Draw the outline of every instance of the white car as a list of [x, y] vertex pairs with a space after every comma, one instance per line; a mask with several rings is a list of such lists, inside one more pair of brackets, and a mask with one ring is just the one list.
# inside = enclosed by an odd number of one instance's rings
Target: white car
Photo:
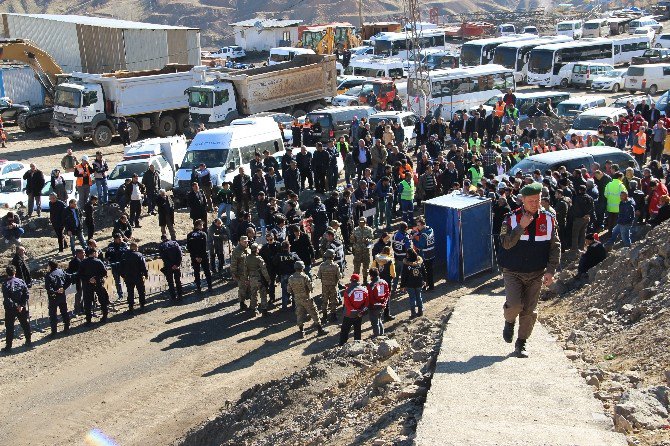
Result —
[[25, 172], [29, 170], [29, 166], [20, 162], [4, 160], [0, 160], [0, 179], [11, 178], [21, 178]]
[[[62, 174], [66, 184], [67, 200], [65, 200], [66, 204], [71, 199], [78, 200], [78, 194], [76, 190], [75, 183], [75, 178], [74, 173], [67, 172], [69, 173]], [[41, 207], [42, 211], [49, 211], [50, 204], [49, 199], [49, 195], [51, 194], [52, 190], [50, 181], [47, 178], [47, 182], [42, 190]]]
[[659, 48], [670, 48], [670, 33], [665, 33], [663, 34], [658, 34], [655, 39], [654, 47]]
[[[28, 201], [28, 197], [24, 190], [25, 186], [25, 182], [21, 177], [17, 178], [6, 178], [0, 181], [0, 207], [16, 209], [27, 206]], [[78, 195], [75, 186], [75, 178], [73, 173], [66, 173], [62, 175], [65, 180], [68, 199], [78, 199]], [[42, 211], [49, 211], [49, 196], [52, 191], [51, 184], [49, 178], [45, 176], [46, 183], [42, 190], [41, 207]]]
[[351, 56], [351, 60], [354, 60], [359, 58], [366, 57], [374, 55], [374, 47], [372, 46], [358, 46], [360, 47], [355, 47], [350, 49]]
[[521, 33], [524, 34], [530, 34], [539, 35], [539, 31], [537, 27], [535, 26], [526, 26], [522, 29]]
[[614, 69], [593, 78], [591, 85], [591, 89], [597, 91], [610, 91], [615, 93], [624, 88], [624, 84], [627, 68], [622, 69]]
[[359, 95], [362, 90], [362, 86], [357, 86], [351, 88], [344, 93], [338, 95], [333, 98], [332, 103], [333, 106], [352, 106], [359, 105]]
[[246, 52], [242, 47], [238, 46], [228, 46], [220, 48], [218, 51], [209, 54], [209, 57], [215, 58], [230, 59], [240, 59], [246, 57]]
[[656, 32], [655, 31], [652, 27], [646, 26], [645, 26], [637, 28], [634, 32], [633, 35], [640, 36], [638, 35], [646, 36], [651, 40], [653, 40], [655, 36]]
[[404, 145], [407, 146], [414, 141], [416, 137], [415, 130], [415, 125], [419, 118], [411, 111], [383, 111], [375, 114], [369, 117], [368, 121], [371, 127], [371, 132], [375, 133], [374, 130], [381, 120], [383, 120], [388, 124], [392, 122], [399, 122], [404, 132], [405, 138]]

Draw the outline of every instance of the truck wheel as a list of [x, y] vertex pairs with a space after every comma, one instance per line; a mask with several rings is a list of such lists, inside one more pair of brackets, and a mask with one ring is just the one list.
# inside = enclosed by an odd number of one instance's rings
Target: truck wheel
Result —
[[158, 124], [154, 130], [157, 135], [163, 137], [173, 136], [176, 132], [177, 128], [177, 124], [175, 118], [170, 115], [163, 115], [159, 120]]
[[190, 123], [189, 114], [187, 113], [181, 113], [179, 114], [178, 114], [176, 119], [177, 129], [177, 133], [179, 134], [183, 134], [189, 129]]
[[137, 141], [139, 138], [140, 132], [139, 125], [134, 121], [128, 121], [128, 125], [130, 141], [133, 142]]
[[292, 114], [295, 118], [298, 118], [306, 115], [307, 114], [304, 110], [300, 109], [295, 109]]
[[106, 125], [103, 124], [97, 127], [94, 132], [92, 138], [93, 142], [96, 146], [101, 147], [108, 146], [111, 142], [113, 134], [111, 129]]
[[27, 117], [25, 120], [25, 126], [28, 131], [36, 129], [39, 126], [35, 117]]
[[658, 88], [656, 84], [652, 84], [648, 89], [648, 94], [653, 95], [657, 94]]
[[563, 78], [565, 79], [561, 79], [560, 83], [560, 87], [563, 88], [567, 88], [569, 84], [567, 79]]
[[625, 29], [623, 25], [619, 25], [618, 30], [618, 34], [623, 34], [625, 31]]

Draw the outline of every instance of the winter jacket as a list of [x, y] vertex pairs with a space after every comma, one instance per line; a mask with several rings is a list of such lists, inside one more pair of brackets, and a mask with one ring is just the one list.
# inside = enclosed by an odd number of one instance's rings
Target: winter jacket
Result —
[[387, 305], [390, 294], [390, 289], [389, 285], [387, 281], [383, 279], [377, 279], [377, 280], [368, 284], [368, 291], [369, 305], [383, 308]]
[[357, 283], [350, 283], [344, 291], [344, 316], [351, 318], [362, 317], [363, 313], [367, 310], [369, 303], [368, 289]]
[[419, 256], [416, 261], [410, 262], [407, 259], [403, 260], [403, 269], [401, 279], [401, 288], [420, 288], [424, 285], [425, 271], [423, 263], [423, 259]]

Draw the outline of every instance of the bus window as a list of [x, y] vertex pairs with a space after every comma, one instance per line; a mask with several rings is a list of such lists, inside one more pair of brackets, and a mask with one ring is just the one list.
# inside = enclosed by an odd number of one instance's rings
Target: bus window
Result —
[[453, 79], [452, 84], [453, 94], [455, 95], [460, 94], [467, 93], [471, 92], [473, 88], [473, 84], [475, 83], [476, 79], [468, 78], [462, 78], [460, 79]]
[[394, 69], [390, 69], [389, 72], [389, 77], [394, 78], [402, 78], [403, 76], [403, 69], [401, 68], [396, 68]]

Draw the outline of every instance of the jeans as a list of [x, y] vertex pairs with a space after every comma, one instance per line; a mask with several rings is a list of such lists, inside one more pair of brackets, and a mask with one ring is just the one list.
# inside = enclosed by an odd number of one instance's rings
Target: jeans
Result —
[[85, 206], [88, 201], [90, 193], [90, 185], [83, 185], [81, 186], [77, 186], [78, 198], [78, 207], [83, 210]]
[[617, 149], [618, 147], [621, 151], [622, 150], [625, 148], [628, 137], [628, 135], [626, 134], [619, 134], [617, 137]]
[[28, 217], [30, 217], [37, 204], [36, 209], [36, 210], [38, 217], [41, 215], [41, 194], [36, 194], [28, 193]]
[[261, 236], [263, 241], [265, 241], [266, 227], [266, 223], [264, 219], [260, 217], [259, 222], [261, 230]]
[[374, 218], [374, 225], [377, 230], [385, 221], [386, 229], [389, 230], [392, 222], [392, 200], [393, 199], [389, 198], [385, 201], [378, 201]]
[[75, 241], [78, 239], [83, 250], [84, 249], [86, 248], [86, 243], [84, 239], [82, 230], [81, 227], [78, 231], [74, 232], [69, 235], [70, 241], [70, 246], [73, 256], [75, 252]]
[[606, 246], [610, 246], [614, 244], [619, 236], [620, 236], [624, 246], [629, 248], [631, 244], [631, 234], [632, 224], [617, 224], [613, 229], [609, 240], [605, 244]]
[[102, 203], [107, 203], [108, 201], [108, 191], [107, 178], [96, 178], [95, 181], [97, 189], [98, 197], [99, 201]]
[[411, 314], [413, 316], [417, 315], [417, 310], [419, 315], [422, 315], [423, 311], [423, 307], [422, 294], [421, 288], [407, 288], [409, 298]]
[[409, 200], [404, 200], [400, 199], [400, 205], [402, 213], [402, 220], [407, 223], [410, 227], [414, 227], [414, 206], [413, 201]]
[[370, 320], [372, 327], [374, 337], [376, 336], [384, 335], [383, 317], [384, 308], [380, 305], [375, 305], [370, 308]]
[[290, 275], [281, 275], [280, 278], [280, 284], [282, 292], [282, 308], [287, 308], [289, 304], [290, 300], [290, 296], [287, 290], [288, 278], [289, 280]]
[[139, 227], [139, 220], [141, 213], [141, 208], [142, 200], [130, 200], [130, 208], [129, 223], [135, 227]]
[[3, 229], [3, 233], [2, 234], [4, 239], [8, 241], [12, 240], [16, 240], [20, 238], [24, 233], [24, 232], [23, 228], [17, 227], [18, 228], [8, 229]]
[[111, 270], [115, 284], [118, 298], [121, 299], [123, 295], [122, 289], [122, 285], [121, 270], [120, 265], [112, 265]]
[[226, 219], [225, 224], [228, 225], [230, 224], [230, 216], [232, 208], [232, 204], [230, 203], [220, 203], [218, 208], [218, 212], [217, 217], [220, 218], [225, 212], [226, 216]]

